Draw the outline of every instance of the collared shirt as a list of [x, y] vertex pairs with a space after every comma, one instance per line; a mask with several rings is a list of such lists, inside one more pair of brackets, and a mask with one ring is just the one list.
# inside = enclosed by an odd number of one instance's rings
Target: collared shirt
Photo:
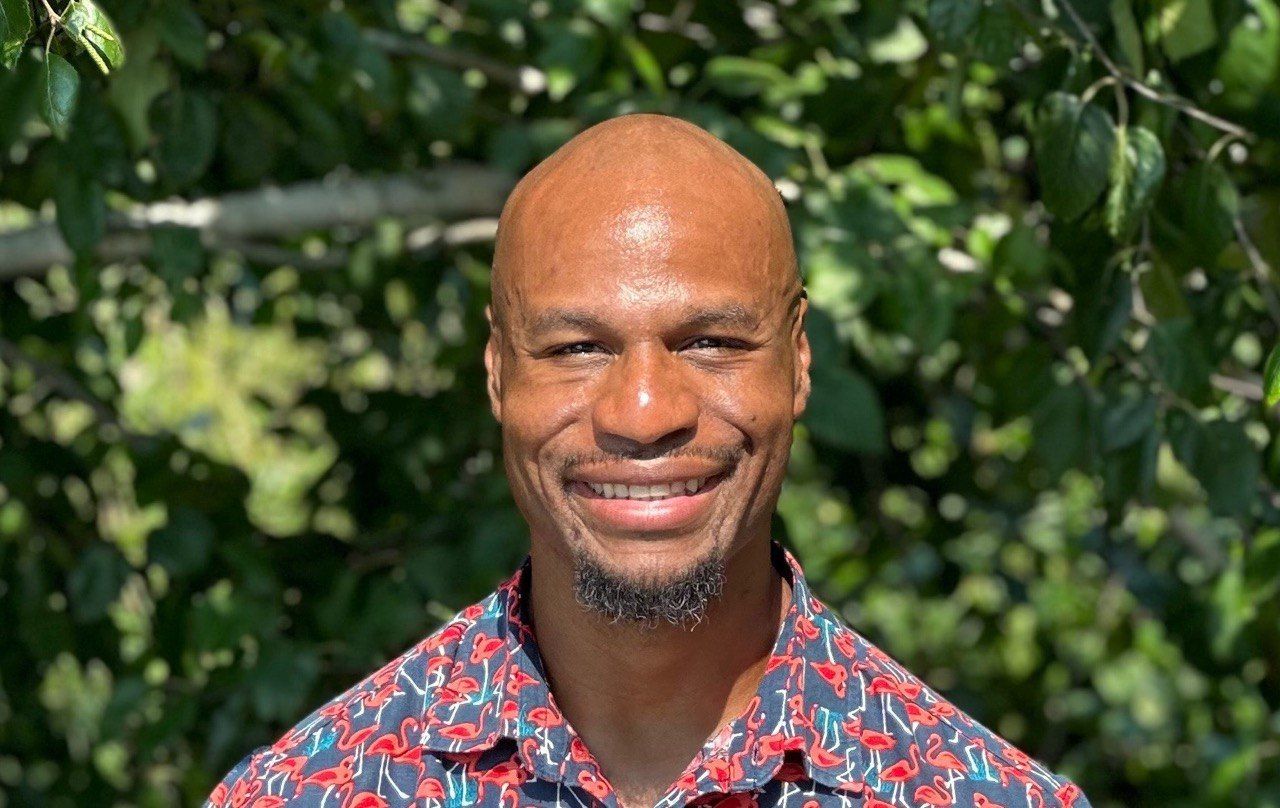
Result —
[[[517, 571], [485, 599], [462, 610], [434, 634], [310, 715], [271, 746], [258, 749], [236, 765], [211, 794], [205, 808], [344, 807], [574, 806], [578, 808], [620, 808], [616, 794], [589, 749], [557, 707], [526, 615], [531, 559], [528, 555]], [[654, 808], [765, 806], [884, 808], [891, 806], [1088, 807], [1081, 791], [964, 714], [852, 629], [811, 593], [800, 566], [790, 551], [772, 541], [773, 563], [790, 582], [793, 595], [757, 692], [743, 712], [710, 737]]]

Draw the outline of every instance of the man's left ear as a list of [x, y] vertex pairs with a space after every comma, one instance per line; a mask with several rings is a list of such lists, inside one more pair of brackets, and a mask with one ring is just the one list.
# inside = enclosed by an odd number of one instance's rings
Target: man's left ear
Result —
[[793, 411], [793, 418], [799, 419], [806, 409], [811, 390], [810, 370], [812, 358], [810, 345], [805, 328], [805, 324], [808, 306], [807, 294], [802, 290], [798, 306], [797, 314], [793, 328], [792, 338], [795, 358], [793, 388], [794, 392]]
[[489, 335], [484, 352], [484, 362], [486, 369], [487, 390], [492, 412], [496, 420], [501, 423], [502, 419], [501, 402], [501, 357], [500, 334], [492, 312], [492, 304], [485, 306], [484, 314], [489, 326]]

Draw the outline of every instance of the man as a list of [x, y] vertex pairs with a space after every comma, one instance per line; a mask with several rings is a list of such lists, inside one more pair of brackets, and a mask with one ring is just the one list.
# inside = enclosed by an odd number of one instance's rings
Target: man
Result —
[[769, 179], [741, 155], [696, 126], [664, 116], [629, 114], [586, 130], [529, 173], [514, 190], [501, 215], [494, 265], [486, 362], [491, 409], [502, 426], [505, 466], [515, 500], [529, 525], [531, 549], [520, 569], [487, 598], [239, 764], [210, 797], [211, 806], [563, 805], [637, 808], [689, 805], [996, 806], [1087, 805], [1079, 790], [973, 721], [856, 633], [814, 597], [795, 558], [770, 538], [770, 523], [786, 468], [793, 424], [807, 404], [811, 352], [803, 329], [806, 309], [786, 212]]

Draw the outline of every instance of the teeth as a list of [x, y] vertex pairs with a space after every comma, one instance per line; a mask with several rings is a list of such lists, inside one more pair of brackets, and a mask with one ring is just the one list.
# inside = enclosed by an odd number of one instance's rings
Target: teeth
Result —
[[679, 495], [692, 495], [705, 485], [706, 477], [649, 485], [629, 485], [617, 483], [588, 483], [589, 487], [598, 495], [605, 498], [622, 498], [634, 500], [645, 500], [662, 499]]

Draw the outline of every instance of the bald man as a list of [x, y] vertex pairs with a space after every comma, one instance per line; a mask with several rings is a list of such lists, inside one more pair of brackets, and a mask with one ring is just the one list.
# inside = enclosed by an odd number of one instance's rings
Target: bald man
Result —
[[210, 806], [672, 806], [1086, 806], [1080, 791], [964, 714], [860, 635], [811, 593], [797, 558], [770, 537], [770, 524], [787, 464], [793, 425], [807, 404], [811, 355], [803, 324], [807, 308], [785, 209], [769, 178], [711, 134], [678, 119], [643, 114], [618, 117], [586, 130], [529, 173], [516, 187], [500, 215], [485, 358], [492, 412], [502, 426], [504, 463], [512, 494], [529, 527], [530, 549], [522, 565], [489, 596], [238, 764], [209, 797]]

